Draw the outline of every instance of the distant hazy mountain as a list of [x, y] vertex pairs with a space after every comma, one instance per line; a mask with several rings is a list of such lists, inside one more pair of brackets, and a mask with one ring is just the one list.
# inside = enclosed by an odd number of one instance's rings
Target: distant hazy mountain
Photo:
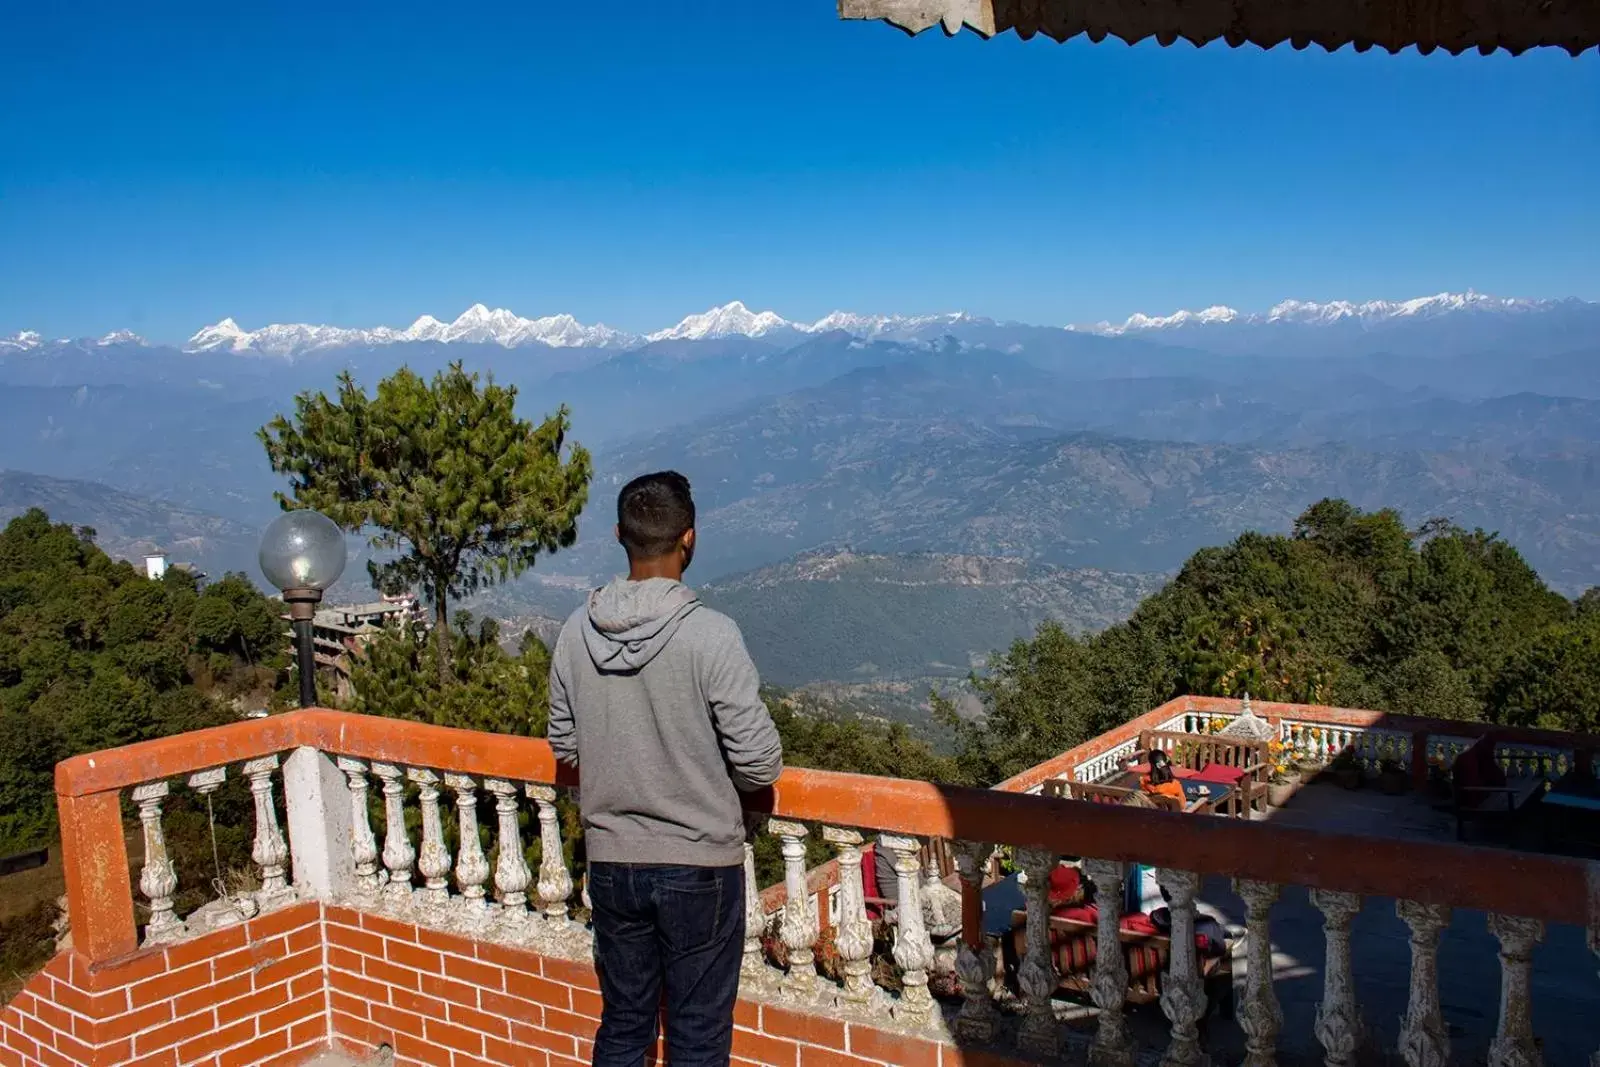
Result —
[[190, 562], [216, 577], [228, 571], [255, 572], [260, 530], [222, 517], [124, 493], [96, 483], [52, 478], [18, 471], [0, 470], [0, 522], [6, 522], [34, 507], [43, 509], [53, 521], [92, 527], [96, 532], [96, 543], [110, 555], [142, 565], [145, 554], [165, 551], [172, 562]]
[[819, 681], [869, 681], [902, 677], [961, 676], [1016, 638], [1031, 635], [1040, 622], [1053, 618], [1075, 631], [1097, 630], [1125, 618], [1142, 598], [1162, 586], [1164, 577], [1057, 568], [1019, 560], [936, 554], [890, 555], [834, 550], [809, 554], [699, 588], [703, 601], [735, 617], [764, 679], [785, 687]]

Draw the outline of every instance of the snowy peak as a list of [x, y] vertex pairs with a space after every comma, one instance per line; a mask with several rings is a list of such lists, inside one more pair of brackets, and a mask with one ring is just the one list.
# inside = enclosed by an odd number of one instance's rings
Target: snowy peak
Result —
[[770, 311], [752, 312], [740, 301], [734, 301], [700, 314], [689, 315], [672, 327], [647, 335], [647, 341], [678, 340], [699, 340], [741, 336], [756, 338], [778, 331], [796, 329], [796, 325]]
[[638, 340], [632, 335], [601, 324], [586, 326], [567, 314], [537, 319], [523, 319], [505, 308], [492, 309], [476, 303], [448, 324], [425, 314], [403, 329], [382, 326], [371, 329], [355, 329], [324, 325], [274, 324], [252, 331], [242, 330], [231, 317], [201, 329], [184, 346], [187, 352], [229, 351], [290, 358], [323, 349], [373, 346], [420, 342], [497, 344], [508, 349], [536, 344], [551, 347], [628, 347]]
[[8, 337], [0, 337], [0, 351], [28, 351], [39, 347], [43, 342], [42, 336], [38, 332], [25, 330]]
[[1494, 297], [1468, 290], [1464, 293], [1445, 293], [1402, 301], [1371, 301], [1359, 303], [1347, 301], [1315, 302], [1290, 299], [1280, 302], [1264, 313], [1243, 314], [1232, 308], [1218, 305], [1199, 311], [1181, 310], [1170, 315], [1156, 316], [1136, 313], [1120, 324], [1105, 322], [1086, 327], [1069, 327], [1103, 335], [1112, 336], [1189, 327], [1231, 324], [1254, 325], [1288, 323], [1311, 325], [1355, 324], [1363, 328], [1375, 327], [1398, 320], [1415, 319], [1465, 312], [1515, 314], [1548, 309], [1557, 305], [1557, 301]]
[[109, 332], [94, 342], [97, 347], [107, 347], [123, 345], [134, 345], [147, 348], [147, 342], [142, 337], [130, 330], [120, 329]]

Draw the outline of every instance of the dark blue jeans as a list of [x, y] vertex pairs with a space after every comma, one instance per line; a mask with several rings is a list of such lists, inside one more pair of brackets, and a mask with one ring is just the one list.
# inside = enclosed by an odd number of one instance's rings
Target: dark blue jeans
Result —
[[744, 868], [641, 865], [590, 862], [588, 873], [603, 1009], [594, 1051], [595, 1067], [640, 1067], [654, 1047], [665, 990], [666, 1044], [673, 1067], [723, 1066], [729, 1062], [744, 936]]

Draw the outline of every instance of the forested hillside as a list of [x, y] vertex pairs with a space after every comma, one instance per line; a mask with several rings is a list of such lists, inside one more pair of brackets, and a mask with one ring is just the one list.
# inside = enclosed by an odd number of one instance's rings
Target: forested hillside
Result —
[[1128, 621], [1083, 639], [1048, 624], [995, 659], [990, 674], [975, 680], [987, 712], [981, 719], [958, 721], [948, 705], [942, 710], [958, 731], [960, 776], [965, 780], [990, 785], [1178, 695], [1190, 693], [1344, 705], [1410, 714], [1586, 731], [1600, 730], [1600, 613], [1595, 590], [1573, 602], [1550, 590], [1514, 547], [1492, 534], [1433, 521], [1409, 529], [1395, 510], [1363, 512], [1340, 500], [1324, 500], [1306, 511], [1286, 537], [1247, 533], [1228, 545], [1197, 551], [1168, 586], [1144, 601]]
[[55, 827], [53, 767], [66, 757], [237, 719], [228, 702], [234, 697], [273, 689], [283, 647], [282, 626], [268, 600], [245, 579], [231, 575], [198, 591], [192, 578], [176, 568], [155, 582], [127, 563], [114, 561], [94, 543], [93, 530], [52, 523], [43, 511], [32, 510], [10, 522], [0, 534], [0, 855], [53, 842]]

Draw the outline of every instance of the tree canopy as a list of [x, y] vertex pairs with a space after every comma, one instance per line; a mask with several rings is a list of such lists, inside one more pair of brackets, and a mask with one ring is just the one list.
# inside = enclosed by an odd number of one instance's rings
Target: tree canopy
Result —
[[126, 562], [114, 561], [93, 543], [91, 531], [53, 523], [37, 508], [11, 521], [0, 534], [0, 855], [48, 843], [55, 831], [53, 767], [62, 758], [230, 721], [238, 717], [227, 701], [247, 694], [264, 700], [275, 684], [283, 658], [283, 628], [271, 604], [244, 576], [230, 575], [200, 591], [193, 577], [176, 568], [155, 582]]
[[565, 405], [536, 426], [515, 414], [516, 390], [467, 373], [458, 361], [427, 382], [406, 367], [380, 382], [371, 397], [345, 372], [339, 378], [336, 396], [307, 392], [297, 397], [293, 417], [279, 416], [258, 432], [274, 470], [290, 477], [290, 493], [277, 495], [283, 508], [316, 508], [349, 531], [371, 528], [373, 546], [398, 552], [382, 564], [368, 564], [375, 586], [387, 593], [416, 588], [434, 608], [439, 687], [449, 687], [449, 601], [523, 573], [540, 554], [573, 545], [592, 470], [588, 451], [565, 440], [571, 424]]
[[1363, 513], [1342, 500], [1325, 500], [1306, 510], [1286, 537], [1247, 533], [1228, 545], [1195, 552], [1168, 586], [1144, 601], [1128, 621], [1082, 639], [1048, 623], [1030, 640], [1016, 642], [974, 681], [987, 711], [980, 720], [958, 720], [951, 705], [941, 701], [942, 716], [957, 729], [959, 775], [974, 784], [993, 784], [1177, 696], [1190, 693], [1361, 707], [1414, 715], [1594, 730], [1600, 675], [1600, 597], [1591, 592], [1575, 603], [1548, 589], [1515, 549], [1493, 534], [1433, 520], [1411, 530], [1392, 509]]

